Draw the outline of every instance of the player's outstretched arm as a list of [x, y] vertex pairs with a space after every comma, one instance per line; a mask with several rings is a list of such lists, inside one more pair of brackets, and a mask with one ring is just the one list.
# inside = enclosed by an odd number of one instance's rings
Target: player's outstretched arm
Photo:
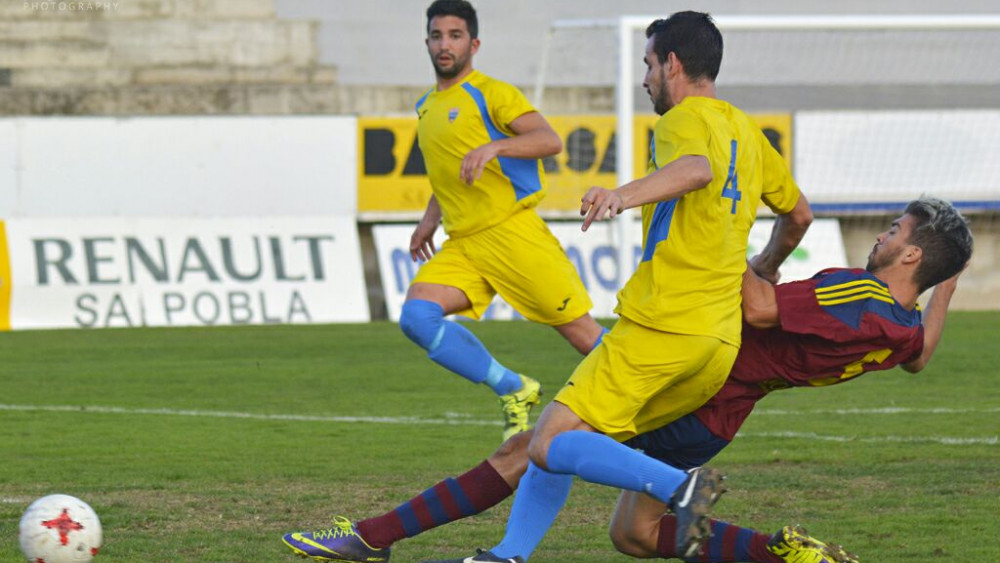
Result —
[[924, 346], [921, 354], [916, 360], [900, 365], [904, 370], [911, 373], [920, 372], [930, 360], [942, 336], [948, 307], [957, 285], [958, 279], [962, 273], [961, 270], [958, 274], [938, 284], [934, 289], [923, 316], [924, 332]]
[[509, 124], [515, 135], [485, 144], [468, 153], [463, 160], [460, 171], [460, 176], [463, 181], [469, 184], [480, 178], [487, 163], [497, 157], [507, 157], [529, 159], [538, 159], [557, 154], [562, 151], [562, 141], [541, 114], [537, 112], [529, 112], [518, 117]]
[[428, 203], [425, 213], [412, 234], [409, 248], [411, 257], [415, 261], [421, 260], [428, 261], [437, 252], [433, 241], [433, 237], [440, 222], [442, 217], [440, 206], [436, 198], [433, 194]]
[[706, 157], [698, 155], [685, 155], [667, 164], [649, 175], [635, 180], [613, 190], [597, 187], [592, 188], [583, 196], [580, 214], [584, 217], [582, 230], [586, 231], [592, 222], [613, 218], [623, 210], [640, 206], [650, 203], [678, 198], [690, 192], [706, 187], [713, 179], [711, 165]]
[[801, 241], [812, 222], [813, 216], [811, 209], [805, 195], [800, 193], [799, 198], [792, 210], [788, 213], [778, 215], [773, 226], [770, 239], [761, 253], [751, 259], [750, 264], [754, 271], [759, 275], [772, 283], [777, 283], [780, 277], [779, 270], [780, 266]]
[[742, 287], [742, 311], [744, 320], [754, 328], [762, 329], [774, 327], [780, 324], [775, 288], [770, 282], [756, 274], [749, 264], [743, 276]]

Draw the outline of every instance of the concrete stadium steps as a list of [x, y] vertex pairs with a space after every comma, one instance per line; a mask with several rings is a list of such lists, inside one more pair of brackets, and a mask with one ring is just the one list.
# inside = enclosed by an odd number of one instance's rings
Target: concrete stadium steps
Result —
[[327, 84], [276, 84], [166, 85], [145, 86], [132, 84], [123, 87], [7, 88], [0, 97], [0, 115], [247, 115], [341, 114], [336, 88]]
[[60, 9], [58, 1], [27, 0], [23, 1], [0, 3], [0, 20], [28, 20], [42, 18], [49, 20], [121, 20], [175, 18], [262, 19], [275, 17], [274, 0], [121, 0], [77, 1], [73, 3], [77, 6]]
[[315, 24], [308, 22], [256, 21], [209, 21], [174, 20], [166, 21], [92, 22], [81, 24], [66, 22], [0, 22], [0, 65], [9, 68], [27, 68], [43, 66], [93, 67], [100, 66], [143, 67], [166, 65], [215, 65], [257, 67], [275, 65], [305, 66], [317, 64], [317, 52], [314, 39]]
[[295, 22], [272, 20], [254, 21], [202, 20], [158, 20], [150, 21], [118, 22], [108, 25], [107, 44], [114, 52], [113, 64], [125, 66], [190, 65], [221, 65], [244, 66], [290, 65], [297, 66], [317, 64], [317, 51], [314, 39], [315, 24], [308, 22]]
[[335, 89], [337, 74], [335, 67], [318, 63], [317, 22], [277, 19], [272, 0], [120, 0], [116, 2], [0, 2], [0, 87], [5, 90], [0, 98], [0, 115], [75, 114], [79, 115], [212, 113], [239, 114], [329, 113], [341, 109]]
[[336, 80], [336, 71], [330, 68], [257, 67], [253, 68], [211, 67], [186, 67], [124, 68], [15, 68], [10, 70], [10, 86], [17, 88], [118, 87], [132, 85], [183, 85], [268, 84], [277, 85], [334, 84]]

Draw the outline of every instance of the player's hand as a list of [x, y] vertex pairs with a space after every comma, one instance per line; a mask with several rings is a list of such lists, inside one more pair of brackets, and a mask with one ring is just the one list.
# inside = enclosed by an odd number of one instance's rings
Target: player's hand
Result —
[[935, 289], [940, 288], [945, 289], [949, 291], [954, 292], [957, 287], [959, 277], [967, 270], [969, 266], [969, 262], [967, 262], [960, 271], [953, 276], [939, 283]]
[[487, 163], [497, 157], [497, 149], [493, 143], [488, 143], [477, 148], [467, 154], [462, 162], [460, 172], [460, 178], [467, 184], [471, 184], [480, 178]]
[[594, 220], [598, 221], [615, 217], [625, 208], [624, 203], [619, 193], [615, 190], [611, 190], [599, 187], [592, 187], [581, 199], [582, 203], [580, 212], [581, 216], [585, 216], [582, 226], [582, 231], [587, 231], [590, 225]]
[[779, 283], [781, 276], [780, 270], [775, 269], [773, 271], [763, 265], [763, 261], [761, 255], [757, 255], [748, 260], [749, 267], [760, 277], [773, 284]]
[[429, 261], [436, 252], [436, 249], [433, 240], [434, 233], [436, 232], [437, 224], [421, 221], [417, 226], [412, 235], [409, 248], [411, 257], [414, 261]]

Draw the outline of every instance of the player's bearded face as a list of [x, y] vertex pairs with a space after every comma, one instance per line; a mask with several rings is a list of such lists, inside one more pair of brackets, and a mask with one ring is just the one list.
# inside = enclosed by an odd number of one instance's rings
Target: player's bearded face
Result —
[[868, 258], [866, 269], [869, 272], [875, 273], [892, 264], [904, 249], [903, 247], [887, 247], [876, 244], [873, 248]]
[[654, 38], [650, 38], [647, 42], [644, 60], [647, 68], [643, 84], [653, 104], [654, 110], [658, 115], [664, 115], [672, 106], [667, 81], [666, 63], [661, 63], [659, 57], [653, 52]]
[[438, 53], [431, 53], [431, 59], [437, 76], [448, 79], [456, 77], [468, 64], [472, 54], [467, 49], [464, 53], [453, 51], [442, 51]]
[[468, 32], [466, 22], [460, 18], [452, 16], [441, 16], [432, 19], [428, 37], [426, 41], [429, 55], [436, 74], [440, 78], [449, 79], [454, 78], [471, 66], [471, 59], [478, 45], [478, 39], [472, 39]]
[[658, 74], [657, 80], [649, 82], [646, 90], [649, 94], [656, 114], [661, 115], [665, 114], [672, 106], [670, 102], [670, 97], [666, 79], [665, 67], [661, 65], [650, 69], [652, 73]]
[[912, 226], [913, 218], [907, 214], [893, 222], [889, 230], [879, 234], [867, 261], [866, 270], [874, 273], [891, 265], [906, 249], [909, 236]]

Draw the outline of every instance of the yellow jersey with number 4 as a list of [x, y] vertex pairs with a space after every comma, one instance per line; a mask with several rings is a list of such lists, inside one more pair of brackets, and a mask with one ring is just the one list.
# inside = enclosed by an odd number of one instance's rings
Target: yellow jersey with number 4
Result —
[[441, 91], [432, 88], [415, 103], [418, 116], [418, 139], [434, 194], [441, 206], [445, 231], [452, 237], [466, 236], [493, 226], [521, 210], [535, 207], [545, 193], [544, 171], [540, 159], [495, 158], [486, 164], [481, 177], [470, 185], [460, 179], [461, 162], [469, 152], [487, 143], [514, 135], [509, 124], [522, 115], [536, 110], [518, 89], [506, 83], [491, 78], [475, 70], [461, 82]]
[[784, 161], [749, 116], [725, 101], [701, 97], [688, 97], [664, 114], [656, 123], [648, 172], [652, 172], [685, 155], [705, 156], [711, 164], [713, 179], [710, 184], [676, 199], [645, 205], [642, 210], [643, 228], [642, 254], [635, 273], [619, 293], [616, 312], [633, 321], [653, 329], [680, 334], [711, 336], [738, 346], [741, 332], [741, 281], [746, 265], [748, 236], [761, 200], [776, 213], [789, 213], [797, 203], [799, 191]]

